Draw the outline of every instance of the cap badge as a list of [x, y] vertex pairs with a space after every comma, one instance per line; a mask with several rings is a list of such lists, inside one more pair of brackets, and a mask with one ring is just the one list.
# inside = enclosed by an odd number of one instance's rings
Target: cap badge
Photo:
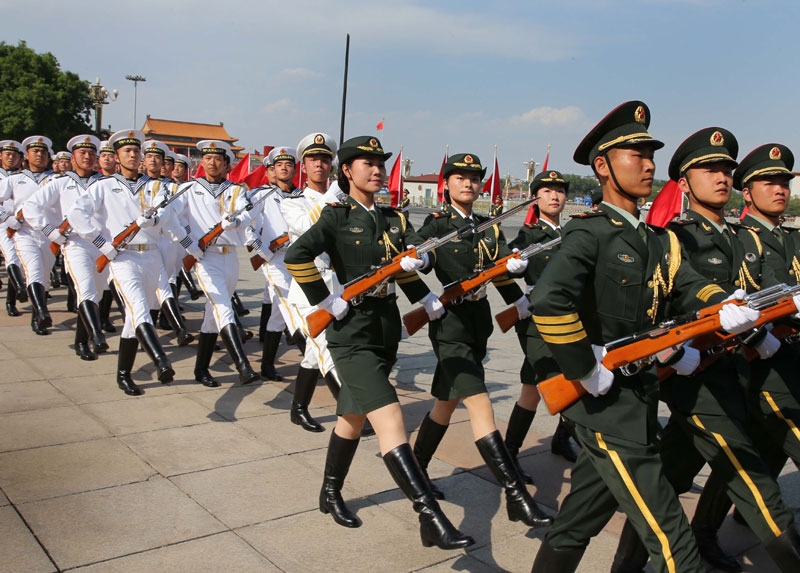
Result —
[[85, 143], [90, 143], [91, 141], [91, 137], [87, 136], [84, 140]]
[[39, 142], [37, 143], [43, 143], [44, 141], [42, 137], [39, 137], [37, 141]]
[[549, 173], [549, 177], [553, 179], [557, 178], [558, 176], [558, 174], [556, 172], [552, 171]]
[[128, 137], [131, 138], [135, 137], [135, 132], [133, 131], [129, 131], [128, 133]]
[[645, 123], [646, 119], [646, 114], [643, 106], [639, 105], [636, 109], [634, 113], [634, 120], [638, 123]]
[[215, 142], [214, 143], [213, 141], [209, 143], [209, 148], [214, 149], [216, 149], [217, 146]]
[[369, 141], [369, 145], [374, 148], [375, 148], [379, 147], [378, 142], [375, 138], [371, 138]]
[[279, 153], [282, 155], [286, 154], [286, 150], [285, 148], [281, 148]]
[[473, 162], [473, 157], [470, 155], [466, 155], [464, 159], [465, 163], [472, 164]]
[[323, 144], [325, 141], [324, 136], [321, 134], [317, 134], [314, 139], [314, 142], [317, 144]]
[[714, 131], [710, 137], [710, 144], [713, 146], [722, 146], [724, 143], [724, 137], [720, 131]]
[[770, 150], [769, 154], [769, 158], [772, 160], [780, 160], [781, 158], [781, 153], [780, 149], [776, 146]]

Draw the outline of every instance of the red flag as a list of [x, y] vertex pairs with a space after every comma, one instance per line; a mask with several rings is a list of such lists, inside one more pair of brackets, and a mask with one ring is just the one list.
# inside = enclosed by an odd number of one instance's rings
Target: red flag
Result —
[[241, 183], [246, 176], [250, 173], [250, 155], [248, 152], [233, 168], [228, 175], [227, 178], [234, 183]]
[[494, 173], [492, 173], [483, 186], [482, 189], [483, 192], [489, 192], [492, 190], [494, 175]]
[[740, 221], [743, 220], [746, 215], [747, 215], [749, 211], [749, 208], [746, 204], [740, 216]]
[[499, 172], [498, 163], [496, 155], [495, 154], [494, 169], [492, 175], [483, 189], [485, 191], [491, 191], [491, 203], [494, 204], [495, 199], [501, 196], [501, 185]]
[[202, 163], [199, 163], [193, 177], [194, 179], [205, 176], [205, 171], [203, 166]]
[[549, 157], [549, 145], [548, 147], [548, 151], [546, 155], [546, 157], [542, 166], [541, 172], [543, 172], [547, 170], [548, 169]]
[[391, 197], [391, 206], [395, 207], [399, 206], [400, 196], [402, 192], [402, 148], [391, 170], [388, 182], [388, 187]]
[[[538, 220], [538, 216], [537, 216], [534, 208], [535, 204], [529, 208], [529, 209], [524, 222], [525, 225], [530, 225], [535, 224]], [[540, 172], [544, 172], [548, 169], [550, 145], [548, 145], [548, 150], [542, 168]]]
[[659, 227], [666, 227], [668, 223], [681, 213], [682, 208], [683, 194], [680, 190], [677, 181], [670, 180], [662, 189], [654, 200], [646, 218], [647, 224]]
[[296, 188], [303, 189], [305, 186], [306, 179], [306, 175], [301, 169], [301, 161], [296, 163], [295, 174], [293, 178], [293, 183]]
[[384, 122], [382, 119], [377, 125], [376, 127], [378, 131], [382, 131], [384, 128]]
[[443, 160], [438, 179], [437, 190], [437, 194], [440, 205], [444, 203], [444, 182], [443, 169], [448, 158], [448, 154], [446, 150]]
[[266, 157], [273, 148], [274, 150], [274, 146], [264, 146], [263, 149], [263, 156]]
[[246, 184], [251, 189], [265, 185], [269, 182], [266, 173], [266, 168], [263, 163], [243, 178], [240, 182]]

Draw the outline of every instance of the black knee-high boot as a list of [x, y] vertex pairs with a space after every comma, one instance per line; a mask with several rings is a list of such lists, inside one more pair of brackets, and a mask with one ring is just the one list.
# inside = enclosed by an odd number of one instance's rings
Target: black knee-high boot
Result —
[[89, 338], [88, 342], [90, 348], [93, 353], [102, 353], [109, 349], [102, 330], [100, 314], [100, 310], [97, 304], [89, 300], [81, 302], [78, 308], [79, 314], [79, 318], [78, 322], [83, 324], [88, 334]]
[[121, 295], [117, 289], [114, 282], [110, 282], [109, 285], [112, 296], [123, 319], [124, 320], [126, 312], [126, 308], [123, 300]]
[[239, 374], [239, 379], [242, 384], [247, 384], [260, 379], [260, 377], [251, 367], [243, 348], [243, 345], [236, 324], [230, 323], [221, 329], [221, 336], [231, 357], [233, 360]]
[[466, 547], [474, 544], [474, 540], [460, 532], [450, 521], [443, 512], [430, 488], [429, 483], [420, 469], [409, 443], [404, 443], [383, 455], [384, 462], [394, 480], [408, 499], [412, 501], [414, 510], [419, 514], [420, 530], [420, 535], [423, 546], [428, 547], [435, 545], [442, 549], [457, 549]]
[[262, 303], [261, 307], [261, 311], [259, 329], [258, 333], [260, 342], [264, 342], [267, 325], [271, 314], [272, 307], [271, 303]]
[[275, 381], [281, 381], [284, 379], [275, 371], [274, 363], [283, 332], [278, 332], [266, 331], [264, 336], [261, 369], [261, 374], [265, 379]]
[[359, 439], [346, 439], [332, 432], [329, 443], [326, 459], [323, 483], [319, 497], [319, 508], [322, 513], [326, 514], [330, 513], [336, 523], [345, 527], [355, 528], [361, 526], [361, 521], [347, 508], [341, 495], [341, 491], [359, 443]]
[[643, 573], [645, 567], [649, 559], [649, 555], [646, 548], [640, 539], [630, 521], [626, 519], [620, 537], [617, 550], [611, 568], [611, 573]]
[[9, 264], [7, 267], [7, 272], [10, 282], [13, 282], [17, 302], [27, 302], [28, 298], [25, 278], [18, 266], [14, 264]]
[[186, 285], [187, 291], [189, 294], [192, 301], [196, 300], [202, 296], [203, 291], [199, 289], [194, 282], [192, 275], [185, 268], [181, 268], [178, 278], [181, 282]]
[[525, 484], [534, 484], [532, 477], [523, 470], [518, 459], [518, 454], [535, 416], [535, 410], [528, 410], [516, 403], [513, 408], [509, 420], [505, 438], [505, 445], [513, 461]]
[[427, 413], [419, 428], [416, 440], [413, 447], [413, 452], [424, 475], [428, 481], [431, 490], [437, 499], [444, 500], [446, 495], [437, 487], [433, 483], [428, 474], [427, 469], [430, 462], [435, 452], [448, 429], [448, 425], [442, 425], [434, 421], [430, 417], [430, 413]]
[[157, 371], [157, 378], [163, 385], [172, 382], [174, 378], [174, 371], [160, 344], [155, 328], [151, 323], [142, 323], [136, 329], [136, 334], [137, 338], [155, 366]]
[[535, 559], [532, 569], [532, 573], [572, 573], [576, 571], [586, 549], [558, 549], [554, 548], [545, 540], [540, 547]]
[[192, 342], [194, 338], [191, 334], [187, 333], [186, 327], [178, 307], [177, 300], [173, 297], [169, 297], [163, 303], [161, 309], [161, 317], [165, 317], [175, 334], [179, 346], [183, 347]]
[[209, 370], [210, 362], [212, 358], [217, 338], [217, 333], [204, 333], [200, 332], [197, 348], [197, 354], [194, 372], [195, 380], [208, 387], [220, 387], [219, 382], [212, 377]]
[[701, 558], [716, 569], [728, 572], [738, 572], [742, 570], [742, 566], [734, 556], [728, 554], [720, 547], [717, 535], [719, 515], [725, 516], [731, 505], [727, 492], [727, 484], [712, 471], [700, 495], [691, 524]]
[[323, 432], [324, 428], [309, 415], [308, 408], [315, 389], [319, 373], [318, 369], [309, 369], [301, 366], [296, 377], [295, 388], [293, 399], [290, 409], [290, 419], [292, 423], [299, 425], [305, 430], [313, 432]]
[[20, 311], [16, 307], [16, 288], [13, 281], [10, 279], [6, 287], [7, 292], [6, 295], [6, 308], [8, 316], [13, 317], [17, 317], [21, 315]]
[[28, 292], [34, 312], [35, 324], [34, 333], [41, 335], [51, 334], [46, 328], [52, 326], [52, 320], [48, 311], [46, 301], [46, 291], [45, 286], [40, 283], [35, 282], [28, 285]]
[[82, 360], [89, 361], [97, 360], [96, 354], [89, 349], [88, 343], [89, 335], [83, 321], [79, 318], [76, 323], [75, 340], [74, 339], [75, 348], [75, 352]]
[[506, 493], [506, 501], [508, 516], [511, 521], [521, 521], [532, 528], [551, 525], [553, 519], [542, 511], [530, 495], [504, 444], [499, 431], [496, 430], [475, 442], [482, 457], [490, 470]]
[[234, 308], [237, 315], [241, 317], [249, 315], [250, 311], [244, 306], [237, 292], [235, 290], [231, 298], [232, 304]]
[[107, 333], [116, 333], [116, 329], [110, 320], [110, 312], [113, 295], [110, 289], [107, 290], [104, 290], [99, 304], [100, 317], [102, 330]]
[[70, 276], [67, 274], [67, 311], [73, 313], [77, 313], [77, 306], [76, 301], [77, 297], [73, 282]]
[[783, 572], [793, 572], [800, 571], [800, 537], [793, 523], [783, 532], [779, 536], [765, 545], [765, 549], [778, 567]]
[[558, 455], [573, 463], [577, 462], [577, 453], [574, 449], [570, 441], [570, 434], [566, 422], [560, 416], [558, 425], [551, 441], [551, 453]]
[[118, 354], [117, 383], [119, 388], [123, 390], [125, 394], [135, 396], [142, 395], [143, 391], [136, 385], [132, 379], [132, 371], [139, 343], [137, 338], [125, 338], [121, 337], [120, 341]]

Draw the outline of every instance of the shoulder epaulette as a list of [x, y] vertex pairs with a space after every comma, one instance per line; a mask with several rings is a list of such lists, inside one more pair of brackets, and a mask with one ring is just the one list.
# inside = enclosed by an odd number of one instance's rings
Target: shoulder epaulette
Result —
[[56, 179], [61, 178], [67, 176], [67, 174], [65, 173], [59, 173], [54, 176], [53, 179]]
[[592, 211], [587, 211], [571, 215], [571, 218], [575, 218], [584, 219], [593, 217], [604, 216], [607, 214], [600, 210], [590, 210]]
[[446, 213], [442, 211], [438, 211], [430, 213], [430, 216], [436, 219], [445, 218], [450, 216]]
[[524, 223], [524, 227], [525, 226], [532, 229], [537, 227], [532, 223]]
[[383, 211], [390, 213], [397, 213], [402, 211], [401, 207], [396, 207], [388, 205], [382, 205], [378, 207]]
[[690, 217], [691, 218], [681, 219], [677, 219], [670, 222], [670, 224], [674, 224], [683, 226], [685, 225], [692, 224], [696, 224], [699, 222], [695, 219]]
[[346, 203], [342, 202], [331, 202], [327, 203], [327, 206], [334, 208], [339, 208], [348, 207], [350, 206]]

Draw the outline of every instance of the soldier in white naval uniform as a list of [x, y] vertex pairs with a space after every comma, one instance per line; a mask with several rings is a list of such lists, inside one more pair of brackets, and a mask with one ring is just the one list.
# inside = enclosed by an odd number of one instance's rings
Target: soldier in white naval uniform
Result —
[[[6, 309], [9, 316], [16, 317], [22, 315], [16, 307], [16, 301], [24, 302], [28, 300], [24, 279], [21, 270], [21, 264], [12, 238], [8, 236], [6, 222], [0, 222], [0, 249], [3, 253], [5, 265], [9, 281], [6, 294]], [[9, 176], [16, 173], [21, 167], [24, 156], [24, 149], [19, 142], [12, 140], [2, 140], [0, 144], [0, 183]], [[9, 210], [13, 210], [13, 203], [9, 200], [6, 205]]]
[[[99, 305], [103, 330], [108, 333], [116, 333], [116, 328], [112, 323], [110, 317], [110, 312], [112, 299], [116, 300], [121, 313], [124, 314], [124, 307], [110, 279], [110, 273], [107, 273], [108, 277], [108, 281], [101, 297]], [[100, 146], [98, 153], [98, 165], [103, 176], [111, 176], [117, 172], [117, 160], [115, 152], [107, 140], [102, 140]]]
[[[163, 201], [164, 190], [159, 181], [138, 172], [143, 134], [137, 130], [123, 130], [112, 135], [109, 140], [118, 157], [120, 173], [100, 179], [90, 185], [86, 192], [78, 197], [67, 216], [75, 232], [95, 245], [110, 261], [110, 272], [117, 289], [126, 306], [125, 321], [121, 336], [118, 357], [117, 384], [127, 395], [139, 395], [144, 392], [132, 381], [131, 374], [139, 342], [155, 365], [159, 381], [166, 384], [174, 379], [174, 371], [160, 344], [149, 311], [155, 304], [159, 273], [152, 271], [162, 266], [157, 246], [162, 225], [172, 231], [176, 241], [184, 231], [167, 209], [157, 209], [153, 215], [149, 213]], [[111, 244], [115, 237], [130, 226], [134, 221], [140, 230], [120, 251]], [[187, 235], [181, 241], [187, 246], [191, 238]]]
[[109, 273], [106, 268], [102, 274], [96, 271], [95, 260], [99, 254], [97, 248], [88, 241], [71, 232], [68, 225], [63, 234], [60, 228], [72, 206], [79, 196], [85, 193], [90, 184], [103, 177], [93, 169], [100, 142], [94, 135], [84, 134], [70, 138], [66, 148], [71, 152], [74, 169], [56, 176], [36, 191], [23, 205], [23, 214], [26, 221], [60, 248], [64, 258], [64, 264], [76, 294], [79, 318], [76, 324], [75, 352], [82, 360], [95, 360], [97, 353], [105, 352], [108, 348], [102, 329], [99, 306], [100, 297], [108, 281]]
[[[46, 299], [46, 280], [55, 262], [55, 257], [51, 251], [46, 237], [19, 218], [23, 203], [42, 185], [46, 183], [55, 173], [47, 168], [52, 152], [52, 141], [47, 137], [35, 135], [27, 138], [22, 142], [28, 162], [28, 168], [6, 178], [0, 184], [0, 218], [14, 234], [13, 240], [27, 280], [27, 292], [30, 297], [33, 309], [31, 327], [38, 336], [50, 334], [48, 327], [52, 326], [52, 320], [48, 311]], [[8, 202], [11, 209], [7, 211], [3, 206]]]

